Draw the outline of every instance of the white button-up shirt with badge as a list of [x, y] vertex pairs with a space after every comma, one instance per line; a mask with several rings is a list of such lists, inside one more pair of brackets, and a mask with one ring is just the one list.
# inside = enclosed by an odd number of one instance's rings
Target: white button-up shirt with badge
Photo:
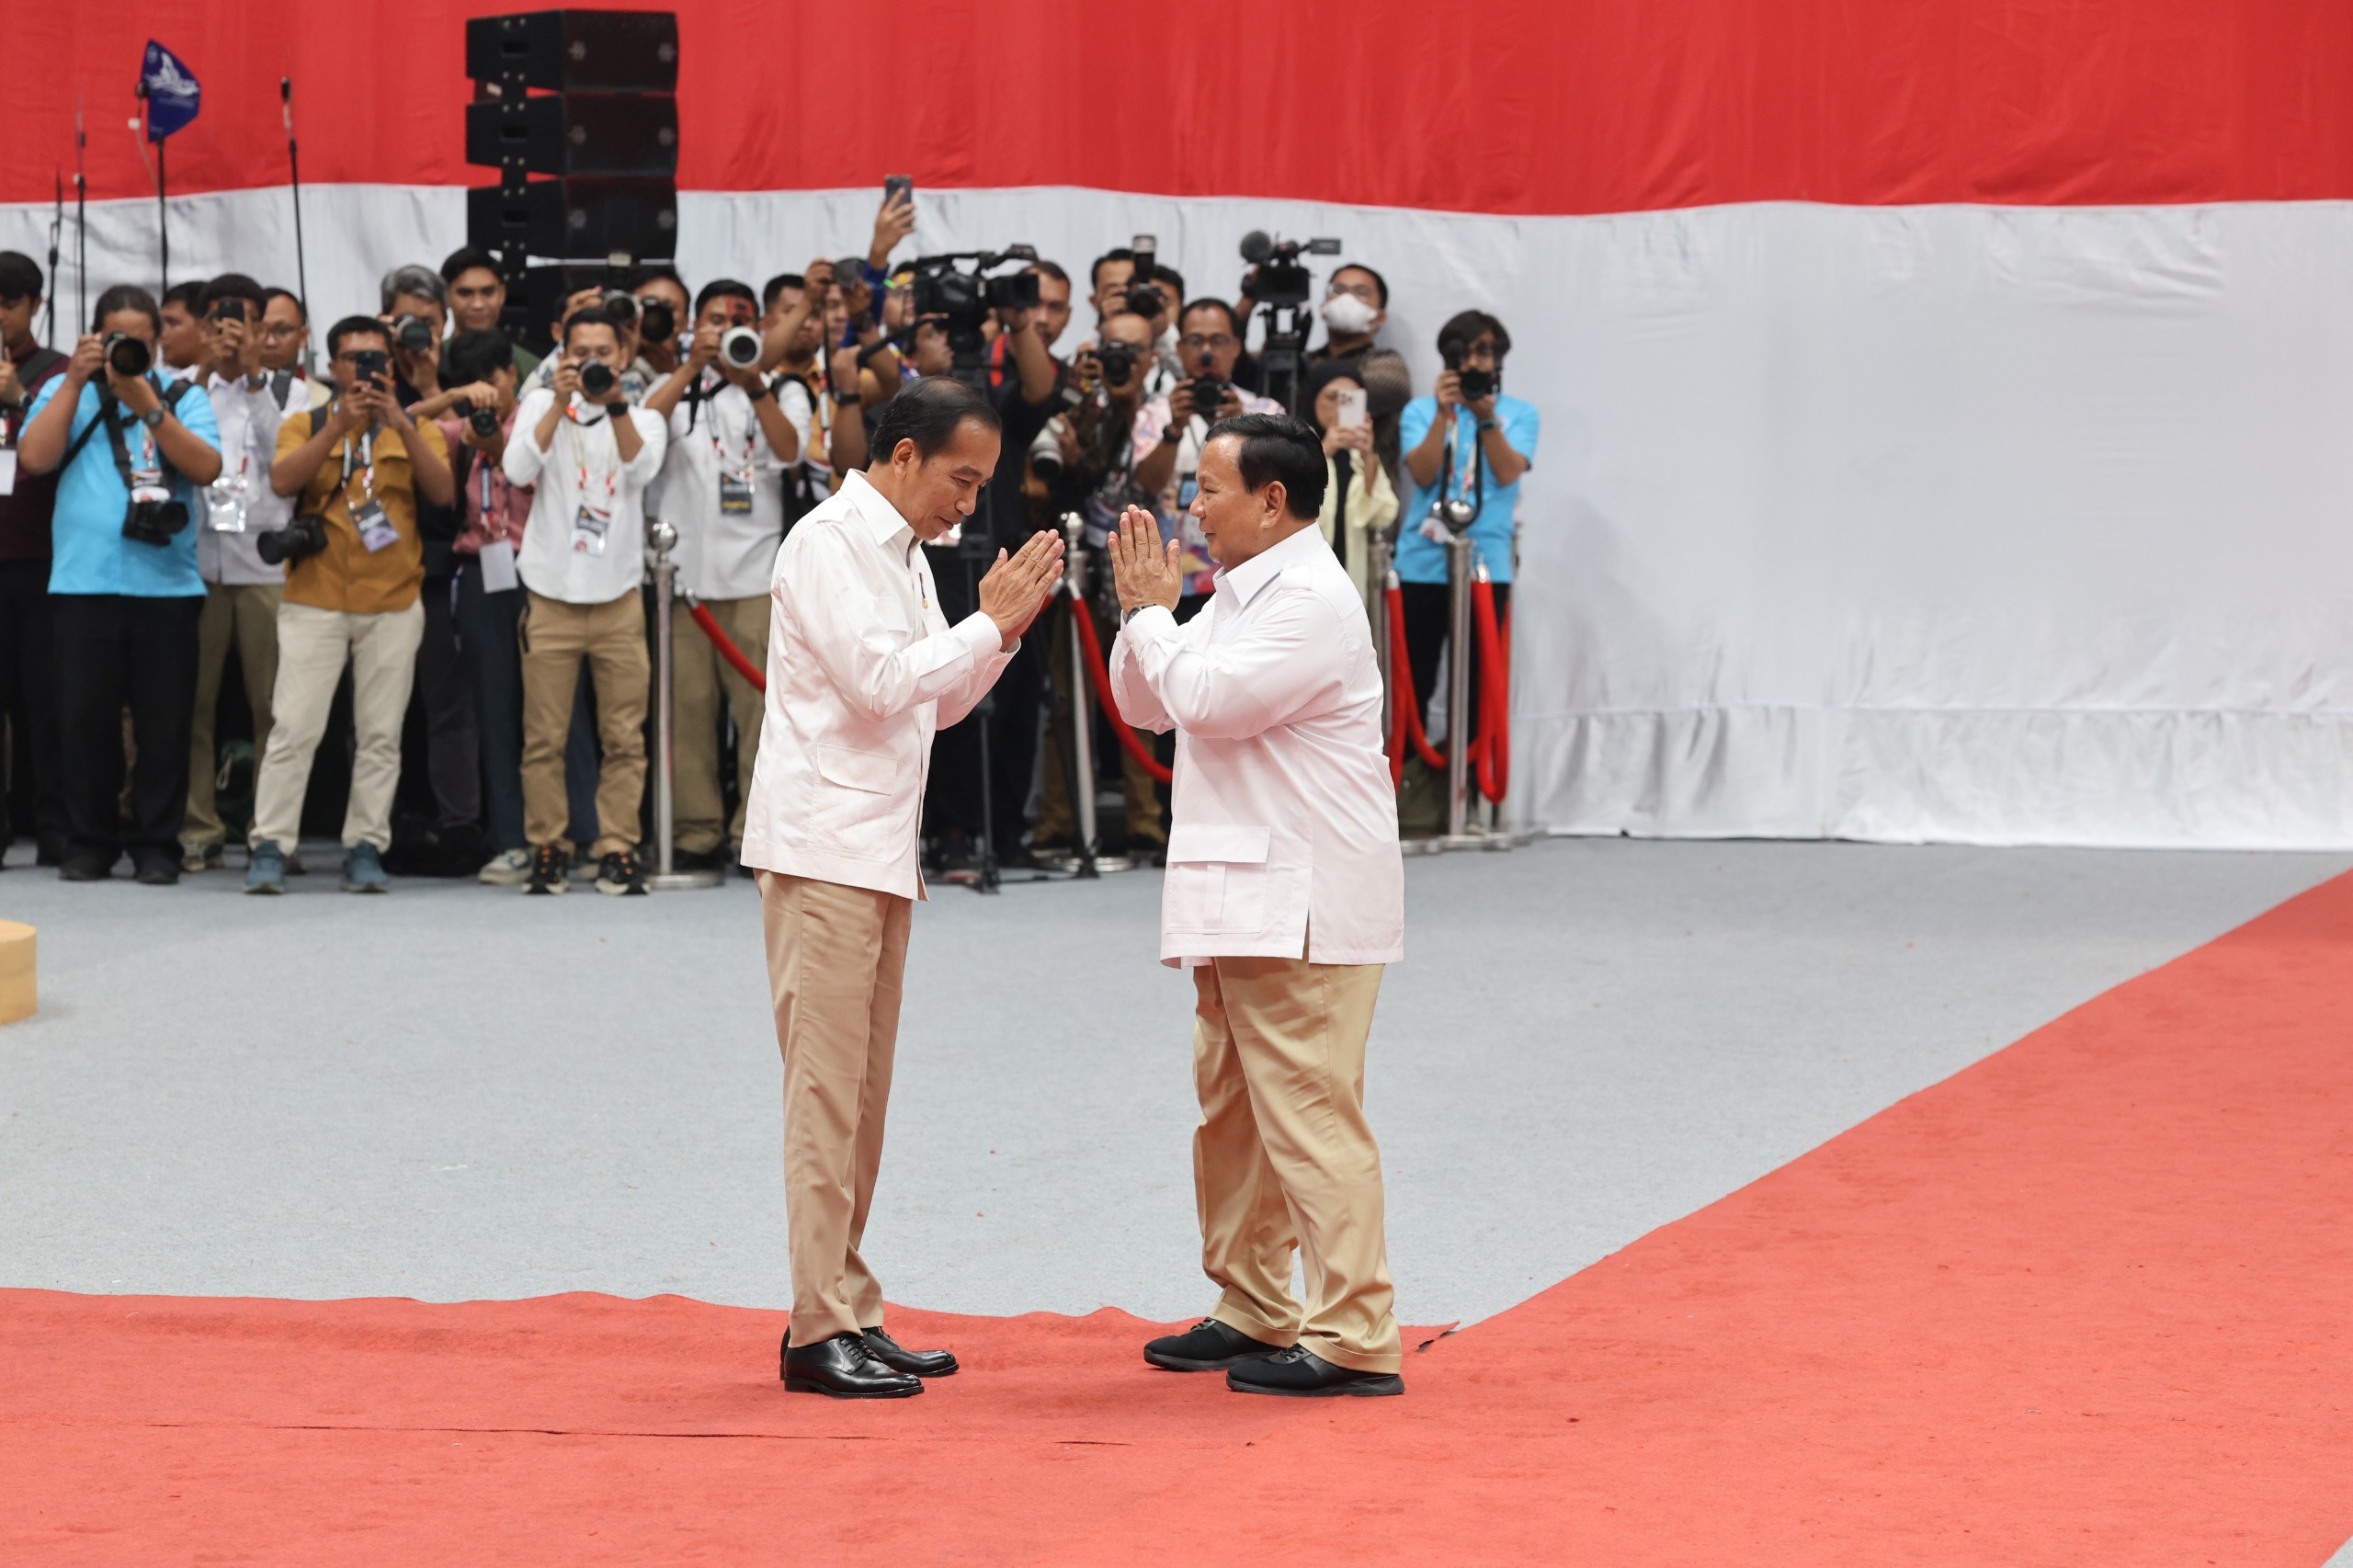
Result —
[[1394, 795], [1381, 731], [1382, 685], [1360, 597], [1316, 528], [1310, 525], [1215, 579], [1211, 602], [1185, 625], [1156, 605], [1132, 614], [1108, 660], [1115, 699], [1131, 724], [1177, 735], [1163, 909], [1162, 960], [1189, 967], [1211, 957], [1284, 957], [1330, 964], [1383, 964], [1403, 959], [1404, 881]]
[[773, 578], [766, 707], [744, 835], [742, 862], [749, 867], [914, 898], [925, 897], [918, 867], [920, 809], [934, 733], [970, 713], [1011, 660], [994, 620], [977, 611], [950, 627], [942, 612], [928, 563], [913, 528], [861, 472], [855, 472], [795, 526], [778, 556]]
[[[785, 465], [775, 454], [761, 429], [752, 394], [709, 369], [670, 415], [670, 446], [663, 469], [660, 514], [680, 536], [674, 555], [681, 587], [700, 598], [717, 600], [756, 598], [770, 591], [777, 551], [783, 537]], [[779, 405], [806, 443], [808, 405], [803, 398], [798, 420], [781, 401]]]
[[[526, 588], [545, 597], [580, 604], [607, 604], [639, 587], [644, 573], [643, 493], [662, 467], [667, 449], [667, 426], [658, 415], [631, 404], [614, 410], [574, 397], [544, 454], [534, 438], [538, 425], [555, 399], [551, 389], [538, 389], [522, 399], [501, 462], [510, 484], [534, 487], [533, 502], [517, 560], [517, 572]], [[633, 421], [642, 445], [634, 460], [622, 462], [610, 421], [617, 416]]]
[[261, 561], [256, 541], [261, 533], [283, 528], [292, 517], [295, 498], [278, 496], [268, 483], [280, 426], [287, 414], [310, 408], [309, 384], [301, 378], [263, 376], [253, 381], [206, 372], [197, 380], [210, 403], [221, 436], [222, 469], [212, 483], [195, 492], [203, 504], [197, 539], [199, 574], [207, 583], [237, 585], [282, 584], [284, 568]]

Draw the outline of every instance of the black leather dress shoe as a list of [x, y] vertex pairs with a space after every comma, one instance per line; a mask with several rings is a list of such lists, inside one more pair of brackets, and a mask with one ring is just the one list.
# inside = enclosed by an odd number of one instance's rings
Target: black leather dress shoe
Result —
[[1327, 1362], [1302, 1346], [1296, 1346], [1273, 1355], [1236, 1366], [1227, 1372], [1227, 1387], [1235, 1392], [1297, 1397], [1366, 1396], [1398, 1395], [1404, 1392], [1401, 1375], [1359, 1372]]
[[892, 1369], [874, 1359], [867, 1351], [865, 1340], [858, 1334], [844, 1333], [808, 1346], [791, 1346], [788, 1340], [782, 1350], [780, 1373], [788, 1392], [820, 1393], [837, 1398], [903, 1398], [924, 1392], [920, 1378]]
[[1171, 1370], [1194, 1371], [1223, 1369], [1281, 1352], [1287, 1347], [1258, 1341], [1212, 1318], [1208, 1318], [1182, 1335], [1162, 1336], [1150, 1341], [1144, 1348], [1144, 1358], [1154, 1365]]
[[85, 882], [110, 879], [115, 857], [103, 857], [96, 851], [68, 851], [62, 858], [59, 868], [60, 880], [71, 882]]
[[863, 1337], [869, 1356], [892, 1369], [921, 1378], [943, 1377], [954, 1374], [960, 1367], [953, 1353], [945, 1350], [910, 1351], [899, 1346], [880, 1325], [863, 1330]]

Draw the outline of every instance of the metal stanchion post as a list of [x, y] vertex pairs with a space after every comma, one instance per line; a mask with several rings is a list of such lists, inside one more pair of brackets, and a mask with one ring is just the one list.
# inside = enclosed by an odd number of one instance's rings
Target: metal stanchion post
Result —
[[1063, 586], [1070, 619], [1066, 629], [1072, 682], [1071, 704], [1070, 780], [1076, 858], [1074, 876], [1088, 880], [1100, 875], [1096, 857], [1099, 845], [1096, 804], [1096, 773], [1092, 751], [1090, 696], [1086, 648], [1076, 618], [1091, 613], [1086, 598], [1086, 558], [1083, 518], [1074, 513], [1065, 517], [1066, 567]]
[[1470, 644], [1472, 637], [1472, 593], [1473, 542], [1466, 534], [1456, 534], [1448, 540], [1450, 610], [1448, 652], [1448, 825], [1444, 842], [1449, 848], [1478, 846], [1483, 840], [1470, 832], [1468, 821], [1472, 702]]
[[644, 879], [649, 891], [666, 891], [720, 886], [723, 877], [717, 871], [678, 871], [675, 867], [674, 824], [675, 810], [675, 714], [673, 635], [676, 567], [669, 556], [678, 539], [674, 525], [657, 519], [648, 525], [648, 541], [653, 551], [655, 608], [654, 673], [658, 756], [655, 780], [656, 865], [654, 874]]

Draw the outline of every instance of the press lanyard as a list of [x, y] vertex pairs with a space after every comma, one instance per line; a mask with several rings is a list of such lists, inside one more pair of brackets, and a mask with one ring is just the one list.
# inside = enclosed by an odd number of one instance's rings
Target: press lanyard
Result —
[[605, 551], [615, 505], [620, 467], [617, 443], [613, 461], [603, 472], [603, 505], [599, 506], [590, 500], [592, 483], [585, 449], [586, 430], [600, 421], [581, 421], [574, 415], [573, 438], [576, 462], [576, 492], [578, 503], [571, 542], [574, 551], [600, 557]]

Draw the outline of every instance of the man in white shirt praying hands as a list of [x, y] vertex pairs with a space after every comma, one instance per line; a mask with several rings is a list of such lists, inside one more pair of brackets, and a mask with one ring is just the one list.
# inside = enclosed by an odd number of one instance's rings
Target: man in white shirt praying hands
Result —
[[[1383, 966], [1403, 958], [1403, 869], [1381, 722], [1383, 690], [1361, 600], [1316, 526], [1327, 473], [1315, 431], [1286, 415], [1225, 418], [1204, 439], [1192, 513], [1217, 570], [1209, 605], [1181, 627], [1173, 615], [1183, 585], [1177, 548], [1142, 508], [1128, 508], [1110, 548], [1124, 624], [1109, 661], [1113, 693], [1127, 722], [1176, 736], [1161, 959], [1191, 971], [1196, 988], [1195, 1075], [1201, 1113], [1193, 1150], [1205, 1272], [1222, 1292], [1211, 1314], [1190, 1331], [1151, 1341], [1145, 1358], [1176, 1371], [1223, 1369], [1235, 1392], [1299, 1396], [1400, 1394], [1401, 1340], [1386, 1260], [1380, 1155], [1361, 1103], [1365, 1051]], [[1300, 1255], [1307, 1301], [1290, 1293], [1293, 1251]]]
[[760, 884], [774, 1013], [783, 1062], [784, 1163], [792, 1305], [779, 1370], [788, 1390], [854, 1398], [904, 1397], [958, 1365], [949, 1352], [904, 1350], [884, 1331], [882, 1290], [859, 1253], [881, 1157], [913, 902], [924, 897], [917, 859], [921, 801], [935, 732], [969, 713], [998, 678], [1061, 575], [1061, 538], [1040, 531], [1009, 558], [1003, 550], [979, 585], [979, 610], [949, 626], [923, 551], [972, 516], [999, 458], [1000, 419], [985, 396], [949, 378], [912, 381], [879, 411], [869, 461], [797, 523], [776, 558], [765, 701], [741, 856]]

